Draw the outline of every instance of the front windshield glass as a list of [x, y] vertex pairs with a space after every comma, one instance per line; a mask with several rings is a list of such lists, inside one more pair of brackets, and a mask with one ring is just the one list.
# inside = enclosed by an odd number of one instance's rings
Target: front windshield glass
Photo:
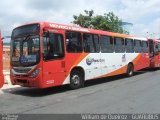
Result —
[[11, 40], [11, 64], [14, 66], [29, 66], [34, 65], [38, 63], [40, 59], [39, 57], [40, 51], [40, 39], [38, 35], [30, 35], [26, 37], [14, 38], [16, 39]]
[[12, 33], [12, 38], [13, 38], [24, 35], [29, 34], [35, 34], [40, 32], [40, 25], [38, 24], [29, 24], [31, 25], [27, 25], [19, 27], [14, 29]]

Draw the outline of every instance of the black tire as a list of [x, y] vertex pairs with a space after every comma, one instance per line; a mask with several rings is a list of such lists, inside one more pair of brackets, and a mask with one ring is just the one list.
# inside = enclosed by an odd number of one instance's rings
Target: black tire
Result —
[[80, 88], [84, 86], [84, 79], [83, 75], [80, 71], [76, 70], [75, 70], [71, 72], [70, 77], [70, 85], [69, 85], [71, 89], [76, 89]]
[[[158, 70], [160, 70], [160, 65], [159, 65]], [[160, 64], [160, 63], [159, 63]]]
[[127, 73], [128, 78], [129, 77], [133, 76], [134, 72], [134, 68], [133, 64], [128, 64]]

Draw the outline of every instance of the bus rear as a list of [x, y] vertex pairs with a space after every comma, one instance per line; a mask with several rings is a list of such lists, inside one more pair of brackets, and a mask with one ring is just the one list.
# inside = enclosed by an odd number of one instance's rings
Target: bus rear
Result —
[[149, 39], [149, 44], [150, 58], [150, 68], [160, 68], [160, 40], [154, 39]]
[[3, 54], [2, 49], [3, 51], [2, 47], [3, 47], [2, 43], [2, 39], [1, 30], [0, 32], [0, 88], [3, 86], [4, 82], [3, 69], [2, 65], [2, 61], [3, 57], [2, 59], [2, 52]]

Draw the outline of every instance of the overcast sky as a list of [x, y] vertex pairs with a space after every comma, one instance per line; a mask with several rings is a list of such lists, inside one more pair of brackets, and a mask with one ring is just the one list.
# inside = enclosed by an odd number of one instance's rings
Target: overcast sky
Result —
[[[45, 21], [61, 23], [66, 24], [72, 24], [69, 22], [73, 21], [73, 17], [74, 13], [76, 15], [83, 12], [85, 9], [89, 10], [93, 9], [95, 12], [95, 14], [100, 14], [102, 15], [103, 13], [112, 11], [124, 21], [130, 22], [133, 23], [133, 35], [140, 36], [146, 36], [147, 32], [151, 33], [155, 33], [155, 35], [159, 37], [160, 37], [160, 0], [5, 0], [1, 0], [0, 5], [0, 28], [4, 36], [6, 35], [10, 35], [13, 28], [18, 26], [19, 25], [26, 23], [38, 21]], [[158, 35], [159, 32], [159, 36]]]

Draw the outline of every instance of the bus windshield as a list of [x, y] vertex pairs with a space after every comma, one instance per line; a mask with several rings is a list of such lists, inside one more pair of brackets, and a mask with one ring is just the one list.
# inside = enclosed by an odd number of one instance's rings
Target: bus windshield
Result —
[[40, 59], [39, 55], [40, 53], [40, 39], [39, 35], [34, 35], [30, 36], [30, 35], [26, 37], [22, 37], [11, 40], [11, 64], [14, 66], [30, 66], [34, 65], [38, 63]]
[[29, 24], [31, 25], [27, 25], [19, 27], [14, 29], [12, 33], [12, 38], [14, 38], [25, 35], [32, 34], [38, 34], [40, 31], [40, 25], [38, 24]]

